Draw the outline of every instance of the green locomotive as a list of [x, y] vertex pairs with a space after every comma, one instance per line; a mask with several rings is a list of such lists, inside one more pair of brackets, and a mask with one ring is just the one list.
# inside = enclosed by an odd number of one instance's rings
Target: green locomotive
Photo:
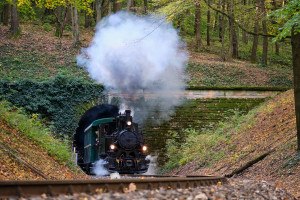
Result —
[[138, 128], [138, 124], [133, 122], [130, 110], [126, 110], [124, 113], [112, 118], [103, 118], [93, 121], [84, 131], [83, 149], [79, 147], [77, 152], [82, 156], [81, 162], [78, 162], [78, 165], [89, 174], [92, 174], [95, 162], [101, 159], [105, 161], [105, 168], [110, 172], [129, 173], [127, 174], [140, 173], [145, 173], [149, 166], [149, 162], [146, 158], [147, 147], [144, 143], [143, 133]]

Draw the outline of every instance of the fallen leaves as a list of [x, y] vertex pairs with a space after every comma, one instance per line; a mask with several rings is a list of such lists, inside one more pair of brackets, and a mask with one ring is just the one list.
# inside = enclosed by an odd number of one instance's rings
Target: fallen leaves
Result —
[[220, 160], [212, 166], [208, 166], [195, 170], [197, 165], [200, 161], [195, 161], [184, 166], [173, 173], [186, 174], [199, 174], [222, 175], [230, 173], [235, 169], [237, 169], [256, 157], [270, 150], [275, 149], [272, 153], [259, 162], [255, 164], [243, 172], [240, 176], [241, 178], [261, 180], [275, 181], [278, 187], [284, 188], [296, 196], [300, 196], [300, 160], [294, 159], [296, 154], [296, 127], [293, 90], [289, 90], [278, 95], [264, 104], [264, 106], [256, 110], [252, 117], [243, 122], [239, 129], [236, 129], [227, 145], [219, 147], [218, 151], [226, 151], [224, 158]]
[[[84, 179], [88, 177], [83, 174], [80, 175], [73, 172], [68, 167], [60, 165], [56, 159], [50, 156], [46, 150], [39, 147], [33, 142], [29, 140], [20, 133], [16, 131], [8, 126], [2, 121], [0, 121], [0, 144], [4, 144], [6, 146], [16, 155], [21, 158], [25, 162], [29, 164], [51, 179]], [[0, 150], [0, 180], [44, 180], [44, 178], [40, 176], [33, 171], [29, 168], [8, 154]]]

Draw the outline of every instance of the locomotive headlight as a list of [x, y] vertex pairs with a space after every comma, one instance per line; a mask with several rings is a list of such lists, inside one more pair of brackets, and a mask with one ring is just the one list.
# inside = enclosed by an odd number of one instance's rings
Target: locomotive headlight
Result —
[[146, 152], [148, 148], [146, 147], [148, 146], [143, 145], [142, 147], [142, 151], [145, 152]]
[[111, 144], [110, 147], [111, 150], [115, 150], [116, 148], [117, 147], [113, 144]]
[[127, 125], [130, 126], [131, 126], [132, 122], [131, 121], [127, 121]]

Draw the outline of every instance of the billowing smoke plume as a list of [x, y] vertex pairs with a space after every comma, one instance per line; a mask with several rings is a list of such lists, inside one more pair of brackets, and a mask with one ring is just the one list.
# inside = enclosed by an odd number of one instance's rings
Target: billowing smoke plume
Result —
[[[139, 119], [147, 117], [147, 110], [151, 110], [154, 107], [163, 110], [168, 110], [178, 103], [178, 92], [184, 89], [184, 71], [187, 61], [187, 54], [184, 50], [184, 43], [181, 42], [176, 31], [170, 23], [166, 23], [163, 19], [150, 16], [143, 17], [123, 12], [119, 12], [103, 19], [96, 27], [96, 32], [91, 45], [87, 48], [82, 50], [82, 54], [77, 57], [78, 64], [85, 67], [90, 74], [90, 76], [98, 82], [104, 84], [106, 89], [111, 89], [118, 90], [123, 97], [123, 103], [127, 109], [134, 109], [134, 113], [145, 113], [139, 116]], [[159, 98], [153, 101], [148, 101], [140, 91], [146, 91]]]

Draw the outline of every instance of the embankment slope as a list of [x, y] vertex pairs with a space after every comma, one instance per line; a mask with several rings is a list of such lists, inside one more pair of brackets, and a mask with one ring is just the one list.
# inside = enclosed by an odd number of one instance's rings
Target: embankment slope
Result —
[[81, 179], [85, 179], [89, 178], [72, 162], [72, 155], [67, 145], [54, 138], [48, 129], [42, 129], [43, 126], [38, 124], [34, 119], [29, 117], [10, 107], [7, 107], [4, 102], [0, 102], [0, 180], [48, 180]]
[[[231, 175], [238, 178], [260, 180], [270, 181], [287, 190], [297, 197], [300, 197], [300, 154], [296, 152], [297, 147], [296, 140], [296, 127], [293, 90], [289, 90], [278, 95], [266, 102], [258, 108], [249, 113], [239, 124], [232, 124], [227, 133], [230, 132], [229, 136], [226, 141], [222, 140], [209, 151], [220, 152], [225, 152], [222, 158], [214, 162], [201, 158], [187, 164], [178, 169], [173, 170], [171, 174], [192, 174]], [[243, 168], [239, 173], [234, 173]]]

